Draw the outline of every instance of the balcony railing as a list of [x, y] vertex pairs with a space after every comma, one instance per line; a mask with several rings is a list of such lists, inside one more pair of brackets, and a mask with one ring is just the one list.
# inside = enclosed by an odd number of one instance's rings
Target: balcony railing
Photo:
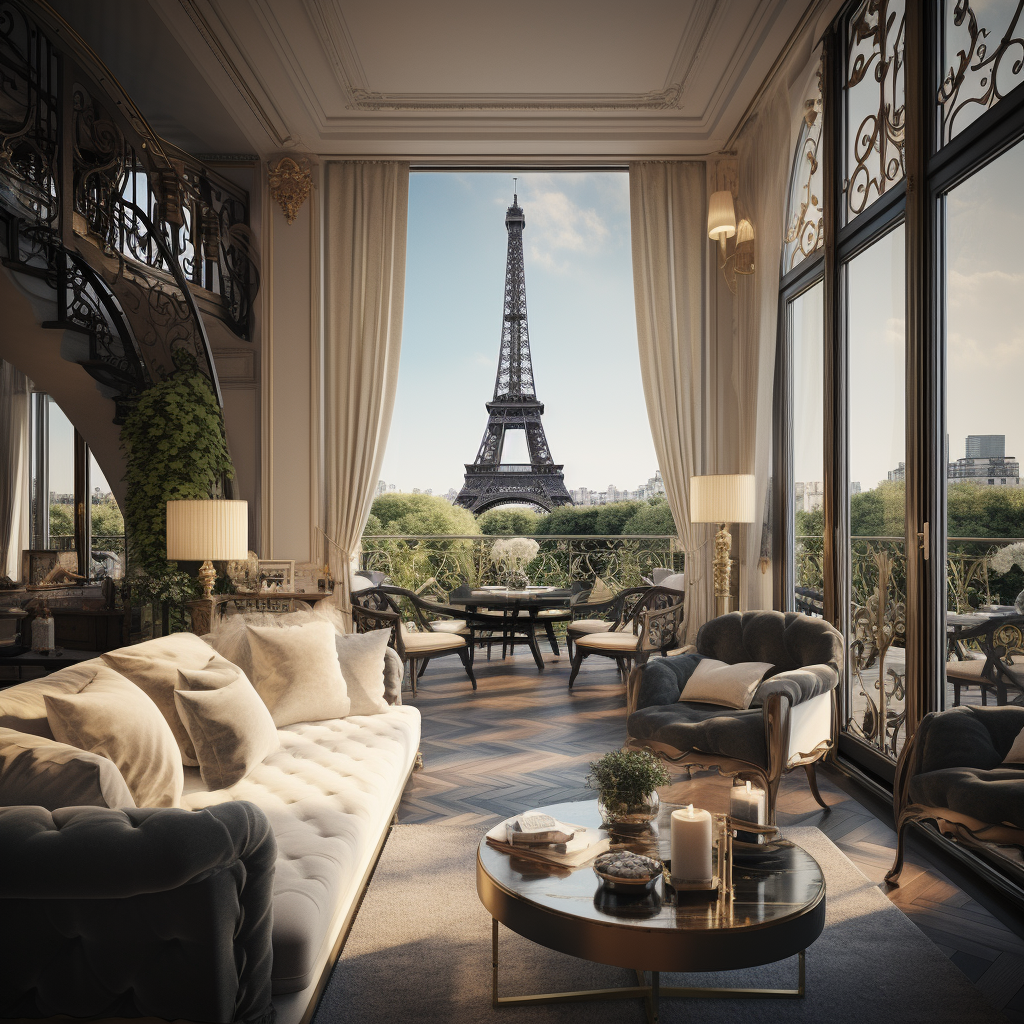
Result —
[[[539, 546], [539, 554], [524, 568], [533, 584], [566, 587], [577, 581], [591, 581], [598, 575], [615, 588], [638, 586], [657, 566], [682, 571], [683, 554], [675, 535], [550, 535], [533, 537]], [[449, 592], [464, 583], [484, 585], [497, 583], [497, 566], [489, 558], [492, 546], [498, 537], [487, 535], [372, 535], [363, 538], [361, 568], [384, 572], [399, 586], [414, 590], [429, 582], [439, 591]]]

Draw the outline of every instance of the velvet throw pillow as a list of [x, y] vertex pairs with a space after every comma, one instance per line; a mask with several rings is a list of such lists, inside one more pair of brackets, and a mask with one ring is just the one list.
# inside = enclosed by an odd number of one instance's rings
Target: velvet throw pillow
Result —
[[678, 700], [682, 701], [708, 703], [738, 709], [748, 709], [758, 686], [766, 673], [774, 667], [771, 663], [751, 662], [742, 662], [732, 665], [709, 658], [702, 658], [697, 664], [685, 685]]
[[111, 669], [104, 666], [89, 684], [76, 694], [46, 696], [47, 718], [54, 737], [60, 742], [110, 758], [119, 770], [137, 806], [142, 807], [179, 806], [184, 780], [180, 751], [168, 724], [158, 708], [140, 688]]
[[389, 706], [385, 699], [384, 673], [386, 652], [391, 634], [390, 628], [365, 633], [339, 634], [335, 639], [338, 659], [351, 703], [350, 715], [372, 715], [386, 712]]
[[180, 688], [174, 694], [177, 711], [194, 745], [203, 781], [212, 790], [225, 789], [240, 781], [268, 756], [280, 747], [280, 740], [270, 712], [242, 671], [233, 665], [230, 670], [179, 671]]
[[183, 631], [103, 654], [102, 659], [121, 675], [136, 685], [151, 699], [165, 719], [179, 748], [182, 763], [191, 767], [199, 764], [192, 742], [177, 712], [174, 693], [179, 684], [179, 670], [234, 669], [230, 662], [215, 652], [200, 637]]
[[0, 728], [0, 806], [39, 805], [51, 811], [64, 807], [88, 805], [113, 808], [136, 807], [135, 802], [124, 780], [114, 763], [106, 757], [41, 736]]
[[328, 621], [314, 621], [303, 625], [286, 628], [248, 626], [247, 631], [252, 658], [252, 683], [268, 708], [278, 728], [297, 723], [348, 717], [351, 706], [338, 658], [335, 629]]

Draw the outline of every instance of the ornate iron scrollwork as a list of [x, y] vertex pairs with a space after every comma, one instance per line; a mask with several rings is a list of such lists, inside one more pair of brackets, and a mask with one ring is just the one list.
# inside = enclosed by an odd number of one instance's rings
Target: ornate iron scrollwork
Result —
[[[997, 45], [990, 51], [987, 40], [993, 35], [993, 28], [982, 26], [969, 0], [958, 0], [952, 5], [952, 19], [946, 0], [945, 55], [947, 70], [937, 93], [937, 100], [942, 112], [942, 144], [946, 144], [970, 123], [1004, 97], [1024, 80], [1024, 37], [1017, 31], [1024, 5], [1024, 0], [1019, 0]], [[1001, 14], [1000, 5], [989, 5], [984, 12], [989, 17]]]
[[906, 124], [904, 78], [905, 0], [862, 0], [849, 20], [845, 82], [845, 115], [847, 126], [846, 177], [843, 184], [847, 216], [850, 220], [865, 210], [871, 203], [905, 176], [905, 136]]
[[823, 72], [823, 61], [818, 65], [813, 94], [805, 100], [804, 117], [790, 178], [787, 224], [783, 250], [783, 274], [787, 273], [824, 244], [823, 180], [819, 151], [821, 141], [823, 117], [821, 84]]

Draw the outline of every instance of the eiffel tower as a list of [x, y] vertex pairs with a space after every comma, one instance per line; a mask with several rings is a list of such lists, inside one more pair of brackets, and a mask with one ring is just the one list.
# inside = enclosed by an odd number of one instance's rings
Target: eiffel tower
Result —
[[[532, 504], [548, 511], [557, 506], [574, 504], [564, 484], [563, 466], [554, 464], [541, 420], [545, 407], [536, 397], [528, 331], [523, 249], [524, 212], [515, 193], [513, 203], [507, 210], [505, 221], [508, 239], [501, 346], [493, 400], [486, 403], [488, 422], [474, 463], [466, 465], [465, 482], [455, 503], [476, 514], [503, 504], [516, 503]], [[509, 430], [525, 430], [530, 460], [528, 464], [503, 464], [501, 460], [506, 435]]]

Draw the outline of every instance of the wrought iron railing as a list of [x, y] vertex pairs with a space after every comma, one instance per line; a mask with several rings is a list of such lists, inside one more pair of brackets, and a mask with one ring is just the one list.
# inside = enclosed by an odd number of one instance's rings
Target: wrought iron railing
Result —
[[[532, 537], [539, 545], [539, 553], [524, 569], [533, 584], [567, 586], [576, 581], [593, 581], [598, 575], [613, 587], [622, 588], [641, 585], [654, 568], [663, 567], [682, 572], [683, 554], [677, 538], [672, 535], [549, 535]], [[439, 591], [448, 592], [465, 583], [484, 585], [497, 583], [498, 566], [491, 560], [491, 549], [497, 537], [489, 535], [370, 535], [363, 538], [361, 565], [362, 569], [384, 572], [399, 586], [414, 590], [429, 583]]]

